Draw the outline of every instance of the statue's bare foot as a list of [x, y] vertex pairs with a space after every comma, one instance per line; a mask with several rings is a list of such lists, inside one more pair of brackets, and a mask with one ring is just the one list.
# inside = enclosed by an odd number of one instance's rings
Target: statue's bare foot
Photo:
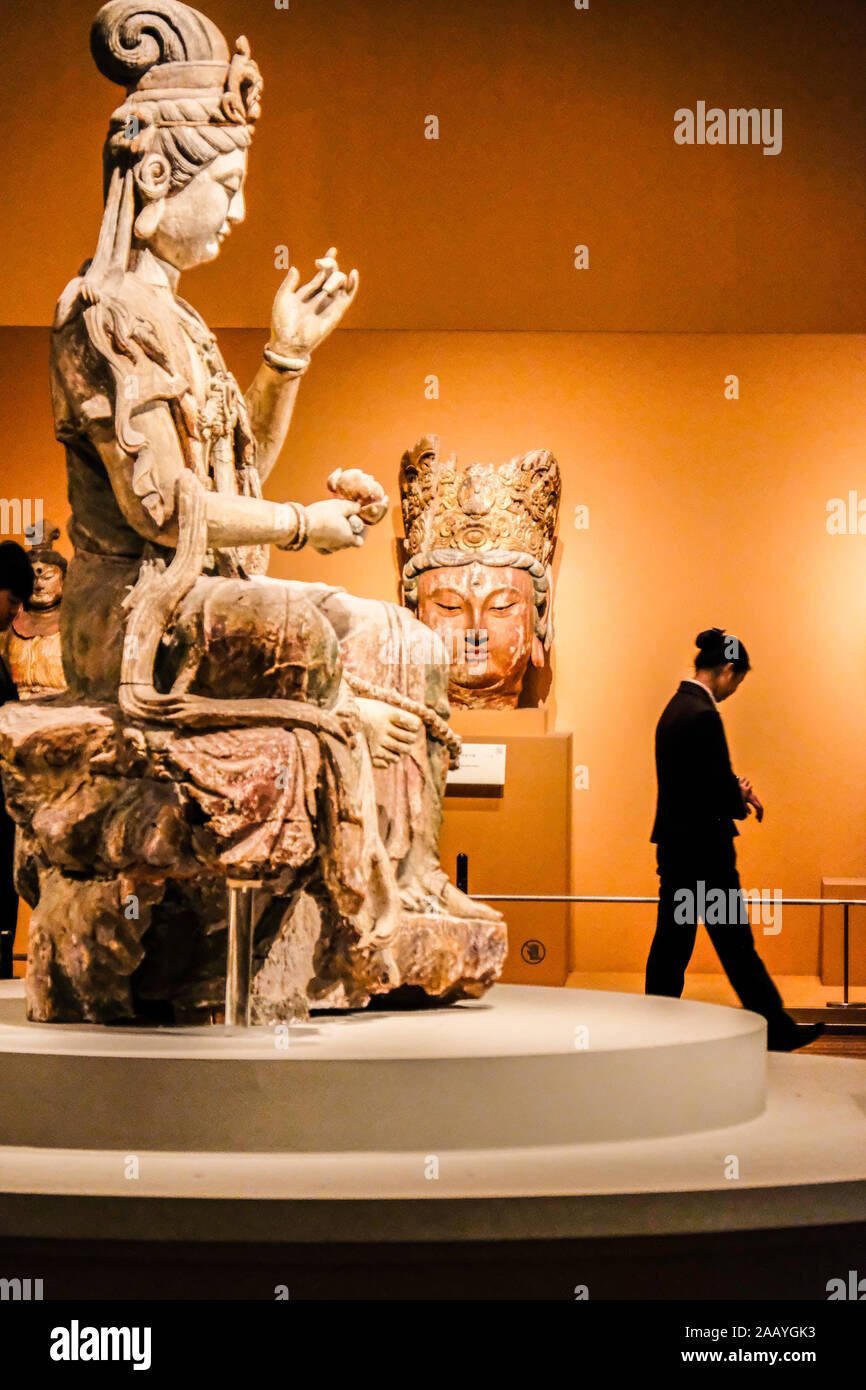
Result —
[[418, 716], [378, 700], [358, 697], [357, 702], [360, 711], [361, 723], [368, 742], [373, 766], [383, 768], [394, 763], [412, 747], [423, 724]]
[[444, 910], [452, 916], [471, 918], [493, 921], [498, 921], [502, 920], [502, 914], [494, 908], [476, 899], [471, 898], [448, 880], [438, 896]]
[[432, 868], [417, 879], [400, 887], [401, 904], [406, 911], [449, 915], [462, 918], [471, 918], [494, 922], [502, 921], [502, 914], [492, 907], [467, 895], [450, 882], [442, 868]]

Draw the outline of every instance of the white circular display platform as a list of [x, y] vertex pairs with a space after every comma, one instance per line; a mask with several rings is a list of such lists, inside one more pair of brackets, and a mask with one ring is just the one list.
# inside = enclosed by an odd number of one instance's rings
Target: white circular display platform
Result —
[[766, 1024], [747, 1011], [690, 1001], [562, 988], [497, 986], [482, 1000], [422, 1011], [365, 1012], [313, 1017], [309, 1023], [246, 1030], [113, 1027], [27, 1023], [21, 985], [9, 983], [0, 990], [0, 1133], [9, 1147], [256, 1153], [340, 1153], [512, 1148], [662, 1138], [741, 1124], [764, 1112], [766, 1079]]

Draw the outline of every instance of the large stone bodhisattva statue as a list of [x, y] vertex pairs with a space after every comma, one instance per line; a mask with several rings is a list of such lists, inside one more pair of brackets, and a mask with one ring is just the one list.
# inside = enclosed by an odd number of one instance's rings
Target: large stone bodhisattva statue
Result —
[[437, 843], [446, 768], [458, 742], [447, 726], [447, 663], [442, 647], [412, 640], [417, 621], [394, 604], [356, 598], [336, 587], [265, 578], [269, 545], [326, 552], [362, 544], [366, 528], [386, 513], [387, 497], [374, 479], [353, 469], [331, 475], [332, 498], [308, 506], [267, 501], [261, 493], [285, 440], [297, 391], [311, 353], [339, 321], [357, 291], [357, 273], [343, 274], [330, 250], [305, 286], [293, 267], [277, 294], [264, 358], [246, 396], [239, 390], [207, 325], [177, 291], [180, 272], [216, 258], [222, 241], [243, 216], [247, 155], [263, 85], [244, 38], [231, 58], [221, 33], [203, 15], [174, 1], [110, 0], [94, 19], [90, 46], [99, 69], [128, 93], [112, 116], [105, 151], [105, 210], [95, 254], [59, 300], [52, 336], [51, 367], [56, 434], [66, 447], [74, 552], [63, 595], [62, 640], [68, 695], [2, 711], [0, 749], [8, 806], [18, 823], [17, 882], [33, 909], [28, 960], [28, 1013], [35, 1020], [201, 1019], [219, 1017], [226, 981], [226, 880], [256, 882], [253, 1019], [261, 1022], [302, 1015], [310, 1005], [348, 1006], [408, 985], [446, 999], [480, 995], [499, 975], [507, 946], [502, 916], [460, 894], [438, 865]]

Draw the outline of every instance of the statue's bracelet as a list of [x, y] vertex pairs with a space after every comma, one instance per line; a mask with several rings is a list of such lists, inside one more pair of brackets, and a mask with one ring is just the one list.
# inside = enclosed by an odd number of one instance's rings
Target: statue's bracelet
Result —
[[305, 373], [310, 363], [310, 357], [299, 357], [283, 356], [266, 346], [263, 354], [265, 362], [276, 371], [285, 376], [294, 377], [299, 377]]
[[290, 509], [294, 513], [296, 524], [295, 534], [291, 539], [276, 542], [279, 548], [286, 550], [300, 550], [306, 543], [309, 530], [309, 524], [306, 510], [302, 505], [290, 502], [277, 505]]

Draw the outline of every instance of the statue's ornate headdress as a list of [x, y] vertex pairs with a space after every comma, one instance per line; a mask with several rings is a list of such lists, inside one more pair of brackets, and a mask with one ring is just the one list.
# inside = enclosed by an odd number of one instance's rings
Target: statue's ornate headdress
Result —
[[545, 568], [552, 559], [561, 487], [558, 463], [548, 450], [531, 451], [500, 465], [476, 462], [459, 471], [455, 460], [439, 460], [437, 436], [423, 438], [403, 456], [400, 475], [403, 522], [409, 556], [444, 547], [463, 550], [482, 560], [489, 551], [517, 551], [530, 555]]
[[499, 465], [475, 462], [460, 471], [454, 459], [440, 461], [438, 435], [423, 438], [403, 456], [400, 473], [401, 500], [407, 558], [403, 571], [404, 601], [412, 608], [417, 606], [417, 576], [428, 569], [479, 561], [485, 564], [526, 568], [535, 586], [538, 634], [548, 645], [550, 638], [550, 580], [561, 488], [559, 465], [549, 450], [530, 451]]
[[45, 518], [39, 525], [28, 528], [25, 534], [27, 553], [32, 563], [38, 561], [59, 567], [65, 574], [68, 564], [66, 557], [59, 551], [55, 549], [54, 543], [61, 538], [61, 529]]

